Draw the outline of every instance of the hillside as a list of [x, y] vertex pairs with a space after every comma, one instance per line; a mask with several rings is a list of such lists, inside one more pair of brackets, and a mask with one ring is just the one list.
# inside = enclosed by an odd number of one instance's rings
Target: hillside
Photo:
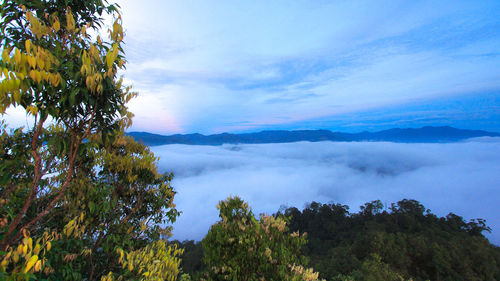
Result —
[[302, 130], [288, 131], [284, 130], [268, 131], [264, 131], [253, 133], [233, 134], [227, 133], [207, 135], [197, 134], [178, 134], [166, 136], [144, 132], [131, 132], [127, 134], [150, 146], [170, 144], [207, 145], [238, 144], [286, 143], [304, 141], [316, 142], [321, 141], [379, 141], [402, 142], [414, 143], [425, 142], [454, 142], [476, 137], [499, 137], [499, 133], [477, 130], [469, 130], [459, 129], [447, 126], [439, 127], [426, 126], [421, 128], [397, 128], [374, 132], [346, 133], [338, 132], [334, 132], [327, 130]]
[[[302, 210], [293, 207], [283, 208], [274, 216], [285, 216], [288, 221], [289, 232], [307, 233], [307, 242], [302, 252], [308, 257], [310, 266], [320, 273], [320, 277], [328, 281], [403, 280], [425, 281], [430, 280], [474, 281], [481, 280], [500, 280], [500, 248], [490, 243], [482, 233], [491, 231], [484, 220], [478, 219], [467, 221], [455, 214], [451, 213], [444, 217], [438, 217], [416, 200], [405, 199], [386, 207], [378, 200], [366, 203], [360, 207], [360, 211], [351, 213], [348, 206], [334, 203], [324, 204], [312, 202]], [[205, 242], [184, 241], [173, 241], [185, 249], [181, 267], [196, 280], [200, 280], [201, 274], [206, 268], [203, 262], [203, 246]]]

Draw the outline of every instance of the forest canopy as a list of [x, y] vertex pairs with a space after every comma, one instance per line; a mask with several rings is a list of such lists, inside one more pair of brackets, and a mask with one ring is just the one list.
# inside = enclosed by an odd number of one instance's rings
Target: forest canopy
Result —
[[[379, 201], [368, 202], [361, 206], [359, 212], [350, 213], [348, 206], [336, 203], [326, 204], [311, 202], [302, 211], [294, 207], [283, 208], [273, 216], [283, 218], [287, 221], [288, 233], [306, 233], [307, 241], [302, 249], [302, 254], [309, 259], [308, 265], [318, 272], [320, 278], [327, 280], [486, 280], [500, 280], [500, 248], [489, 243], [482, 233], [490, 231], [482, 219], [466, 221], [461, 217], [451, 213], [444, 217], [438, 217], [416, 200], [404, 199], [387, 207]], [[202, 243], [192, 241], [176, 242], [186, 250], [181, 267], [195, 277], [205, 270]]]

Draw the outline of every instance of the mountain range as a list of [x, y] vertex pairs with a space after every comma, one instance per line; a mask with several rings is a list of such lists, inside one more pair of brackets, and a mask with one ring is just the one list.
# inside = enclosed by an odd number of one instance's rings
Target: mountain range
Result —
[[208, 135], [204, 135], [196, 133], [192, 134], [186, 134], [162, 135], [143, 132], [131, 132], [127, 134], [144, 143], [151, 146], [170, 144], [209, 145], [234, 144], [252, 144], [275, 143], [283, 143], [305, 141], [315, 142], [322, 141], [382, 141], [411, 143], [428, 142], [434, 143], [439, 142], [455, 142], [470, 138], [481, 137], [499, 137], [500, 133], [477, 130], [469, 130], [459, 129], [447, 126], [437, 127], [427, 126], [420, 128], [397, 128], [373, 132], [348, 133], [338, 132], [334, 132], [327, 130], [295, 130], [291, 131], [283, 130], [261, 131], [262, 132], [235, 134], [225, 133]]

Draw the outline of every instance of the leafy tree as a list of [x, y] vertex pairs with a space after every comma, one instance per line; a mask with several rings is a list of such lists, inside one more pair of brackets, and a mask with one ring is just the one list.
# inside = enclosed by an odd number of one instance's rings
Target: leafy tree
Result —
[[245, 281], [256, 280], [317, 280], [318, 273], [314, 273], [311, 269], [306, 269], [302, 266], [306, 261], [304, 257], [300, 255], [300, 247], [306, 243], [305, 235], [297, 232], [287, 233], [286, 219], [261, 214], [259, 221], [256, 219], [247, 204], [237, 197], [231, 198], [220, 202], [217, 206], [221, 220], [212, 226], [202, 242], [204, 253], [204, 260], [208, 272], [206, 276], [208, 280], [241, 280]]
[[[1, 184], [6, 187], [6, 196], [25, 190], [26, 194], [21, 207], [10, 221], [0, 243], [3, 248], [18, 239], [22, 231], [39, 222], [61, 200], [73, 179], [78, 158], [87, 153], [90, 143], [83, 142], [92, 134], [107, 135], [109, 131], [115, 131], [131, 120], [125, 106], [125, 99], [134, 95], [123, 90], [120, 81], [116, 79], [116, 72], [124, 63], [120, 50], [120, 44], [123, 37], [119, 17], [115, 22], [111, 35], [111, 42], [103, 42], [100, 38], [94, 43], [86, 31], [100, 22], [96, 17], [88, 23], [80, 12], [87, 7], [80, 3], [74, 12], [71, 6], [64, 7], [61, 1], [33, 1], [24, 6], [22, 1], [5, 1], [2, 5], [1, 39], [3, 52], [0, 63], [4, 77], [0, 85], [0, 113], [4, 113], [9, 106], [19, 106], [25, 109], [26, 113], [33, 116], [34, 122], [29, 134], [29, 141], [24, 144], [30, 158], [24, 163], [30, 173], [16, 175], [19, 181], [7, 180]], [[49, 201], [39, 207], [38, 215], [28, 221], [26, 214], [33, 205], [38, 205], [41, 197], [48, 198], [47, 194], [51, 195]], [[16, 171], [4, 168], [2, 172], [15, 175]], [[97, 6], [96, 1], [91, 1], [91, 6]], [[53, 125], [46, 125], [51, 118]]]
[[[170, 230], [161, 226], [174, 222], [178, 214], [173, 201], [175, 193], [170, 185], [171, 175], [158, 173], [154, 155], [143, 145], [124, 135], [124, 131], [131, 123], [132, 114], [127, 110], [126, 103], [136, 95], [116, 75], [126, 65], [122, 47], [123, 33], [118, 7], [101, 0], [80, 1], [46, 0], [6, 0], [1, 3], [0, 37], [2, 56], [0, 63], [0, 114], [11, 106], [24, 108], [33, 121], [32, 126], [10, 132], [2, 120], [0, 142], [0, 276], [14, 279], [38, 276], [51, 280], [96, 280], [102, 278], [166, 278], [172, 280], [176, 278], [180, 261], [177, 257], [182, 252], [160, 240], [160, 236], [168, 236]], [[107, 39], [89, 34], [99, 34], [105, 13], [114, 19]], [[153, 266], [146, 261], [156, 261]]]
[[196, 242], [193, 240], [187, 240], [182, 242], [176, 241], [172, 241], [172, 243], [176, 244], [178, 247], [183, 249], [184, 251], [182, 258], [181, 266], [183, 271], [190, 274], [194, 274], [192, 277], [194, 278], [199, 277], [195, 274], [204, 270], [203, 264], [202, 259], [203, 261], [203, 252], [202, 245], [201, 241]]
[[366, 203], [362, 206], [360, 206], [360, 213], [363, 215], [369, 216], [373, 216], [379, 214], [383, 209], [383, 205], [381, 201], [380, 200], [376, 200], [371, 202]]
[[405, 279], [399, 274], [390, 269], [389, 265], [383, 263], [380, 256], [373, 254], [362, 263], [360, 269], [356, 270], [347, 276], [343, 275], [339, 275], [334, 278], [333, 281], [404, 281]]
[[433, 214], [416, 200], [404, 199], [391, 205], [387, 212], [379, 201], [369, 202], [360, 207], [360, 213], [348, 213], [346, 207], [336, 204], [321, 204], [313, 202], [302, 211], [292, 208], [286, 209], [283, 213], [290, 216], [290, 231], [308, 232], [309, 241], [306, 247], [306, 253], [312, 266], [321, 273], [321, 278], [341, 280], [469, 280], [500, 280], [500, 249], [492, 244], [481, 234], [489, 229], [482, 218], [465, 222], [462, 217], [452, 214], [440, 218]]

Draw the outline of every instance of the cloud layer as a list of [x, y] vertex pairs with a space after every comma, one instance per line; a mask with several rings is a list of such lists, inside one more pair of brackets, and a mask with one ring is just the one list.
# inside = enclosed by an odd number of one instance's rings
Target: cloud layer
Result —
[[211, 224], [218, 220], [217, 202], [231, 195], [237, 195], [249, 202], [255, 213], [274, 213], [283, 205], [301, 207], [314, 200], [325, 203], [333, 201], [349, 205], [353, 211], [366, 202], [378, 199], [387, 204], [406, 198], [418, 200], [441, 217], [451, 211], [467, 219], [485, 218], [494, 231], [489, 237], [495, 244], [500, 244], [500, 208], [498, 204], [500, 176], [500, 138], [484, 138], [461, 143], [437, 144], [400, 144], [384, 142], [364, 142], [342, 143], [333, 142], [248, 145], [200, 146], [172, 145], [153, 147], [155, 154], [161, 158], [159, 164], [161, 171], [174, 171], [173, 184], [178, 193], [175, 200], [178, 207], [183, 213], [174, 226], [174, 239], [202, 239]]
[[136, 116], [133, 130], [145, 130], [159, 133], [192, 132], [206, 133], [253, 130], [286, 124], [296, 128], [300, 122], [311, 120], [315, 128], [323, 123], [314, 120], [321, 118], [329, 119], [349, 113], [365, 111], [438, 98], [459, 98], [464, 95], [477, 95], [486, 91], [499, 91], [500, 37], [500, 21], [495, 12], [500, 8], [498, 1], [463, 2], [449, 1], [398, 1], [355, 2], [349, 1], [263, 1], [225, 2], [192, 0], [179, 2], [152, 0], [138, 1], [121, 0], [127, 34], [126, 49], [129, 64], [125, 75], [142, 95], [130, 105]]

